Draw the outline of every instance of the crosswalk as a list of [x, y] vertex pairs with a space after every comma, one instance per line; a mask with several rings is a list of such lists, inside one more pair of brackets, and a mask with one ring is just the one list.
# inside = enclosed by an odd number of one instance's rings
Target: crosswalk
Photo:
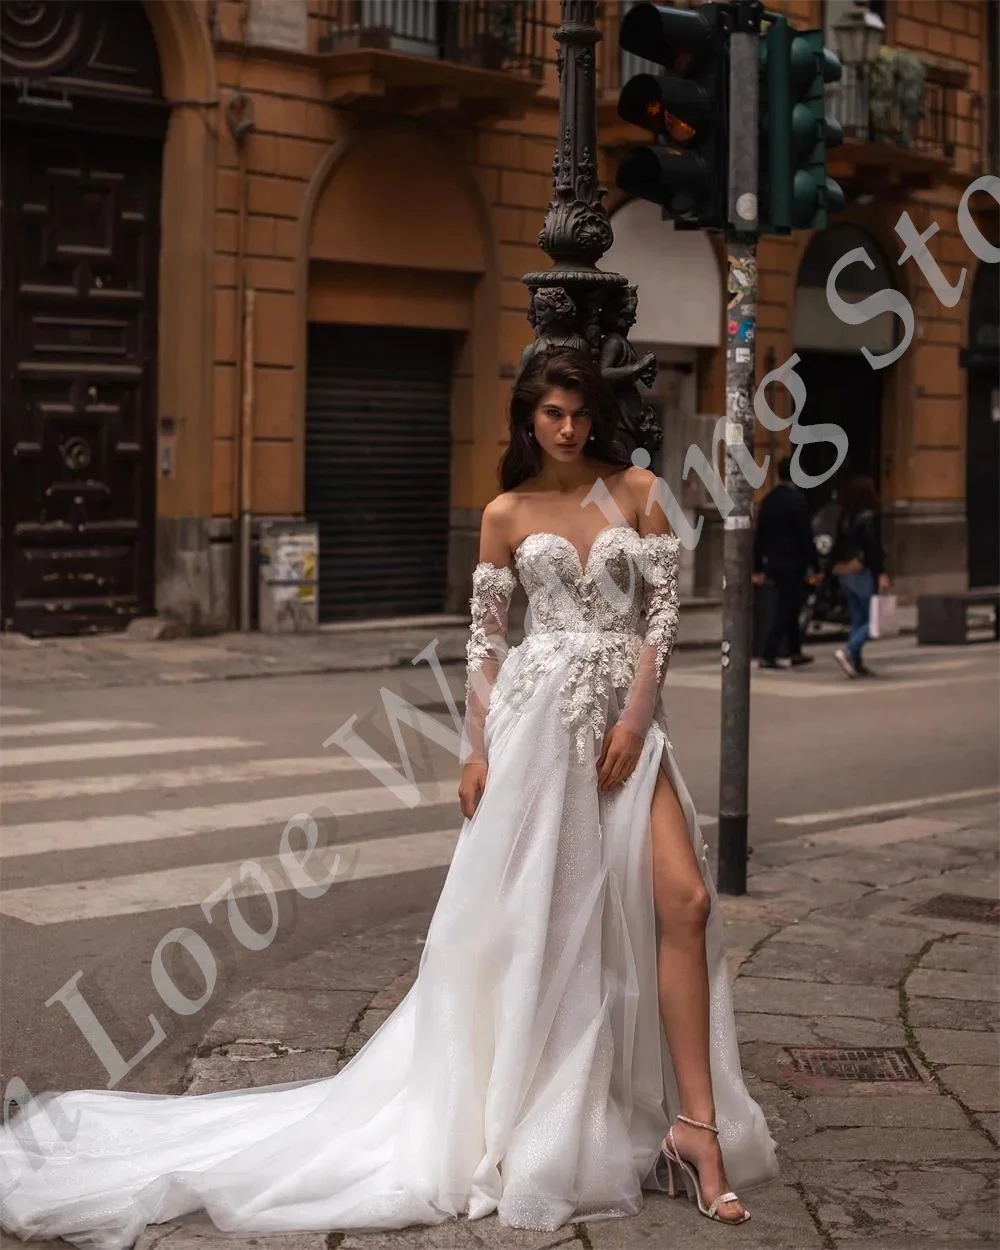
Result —
[[[208, 735], [177, 737], [141, 720], [47, 720], [31, 708], [0, 707], [0, 865], [0, 914], [36, 926], [119, 917], [200, 905], [228, 881], [236, 897], [262, 889], [261, 872], [274, 893], [289, 891], [308, 881], [343, 883], [443, 867], [450, 862], [461, 825], [456, 793], [458, 761], [446, 758], [435, 777], [419, 785], [420, 803], [412, 809], [351, 756], [318, 749], [315, 756], [276, 756], [273, 746], [240, 736]], [[320, 836], [312, 850], [301, 832], [282, 843], [289, 821], [312, 814], [333, 837]]]

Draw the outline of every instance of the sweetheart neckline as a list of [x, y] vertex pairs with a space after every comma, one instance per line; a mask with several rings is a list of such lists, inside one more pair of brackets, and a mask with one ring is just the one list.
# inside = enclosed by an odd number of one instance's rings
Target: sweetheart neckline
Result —
[[599, 530], [591, 542], [586, 559], [582, 558], [576, 545], [566, 536], [550, 531], [539, 530], [530, 532], [523, 537], [514, 549], [512, 554], [515, 564], [522, 548], [529, 538], [538, 537], [550, 537], [558, 539], [567, 545], [572, 551], [576, 555], [581, 574], [585, 575], [589, 570], [591, 557], [598, 543], [603, 535], [621, 529], [628, 529], [638, 538], [643, 538], [636, 529], [627, 522], [608, 525]]

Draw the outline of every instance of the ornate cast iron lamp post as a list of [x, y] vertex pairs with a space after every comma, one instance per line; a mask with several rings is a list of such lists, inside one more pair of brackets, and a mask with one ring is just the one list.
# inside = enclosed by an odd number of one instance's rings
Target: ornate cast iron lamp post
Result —
[[615, 391], [621, 410], [620, 437], [627, 454], [642, 446], [651, 452], [659, 446], [661, 432], [652, 412], [643, 402], [636, 383], [652, 386], [658, 369], [652, 353], [640, 358], [627, 337], [636, 315], [637, 291], [623, 276], [598, 269], [596, 264], [614, 242], [611, 223], [603, 203], [604, 189], [598, 185], [595, 47], [602, 37], [595, 24], [597, 0], [561, 0], [561, 23], [555, 34], [560, 88], [558, 141], [553, 163], [554, 196], [538, 241], [553, 262], [552, 269], [526, 274], [523, 280], [531, 292], [529, 315], [536, 339], [525, 351], [521, 367], [536, 353], [561, 347], [572, 348], [592, 356]]

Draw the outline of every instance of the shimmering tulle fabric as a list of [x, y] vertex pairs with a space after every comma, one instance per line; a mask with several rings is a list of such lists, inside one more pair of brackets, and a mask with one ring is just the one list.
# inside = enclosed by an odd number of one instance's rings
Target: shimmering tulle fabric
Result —
[[[508, 1225], [552, 1230], [572, 1219], [628, 1215], [640, 1209], [642, 1188], [660, 1188], [659, 1144], [677, 1104], [674, 1080], [658, 1017], [654, 912], [650, 884], [649, 808], [659, 768], [676, 788], [713, 902], [707, 937], [711, 990], [712, 1079], [729, 1181], [744, 1190], [777, 1174], [772, 1140], [741, 1074], [719, 912], [692, 803], [675, 764], [656, 701], [676, 621], [676, 543], [616, 527], [601, 533], [584, 569], [573, 547], [555, 535], [532, 535], [517, 551], [516, 570], [532, 608], [526, 640], [487, 668], [478, 715], [466, 719], [489, 763], [488, 783], [476, 815], [464, 823], [411, 992], [364, 1048], [333, 1078], [181, 1098], [96, 1090], [59, 1094], [56, 1117], [36, 1106], [16, 1136], [8, 1127], [0, 1136], [0, 1224], [20, 1236], [64, 1237], [82, 1246], [116, 1250], [132, 1243], [144, 1226], [203, 1208], [223, 1231], [265, 1233], [304, 1229], [391, 1228], [495, 1212]], [[597, 793], [594, 766], [603, 730], [628, 708], [647, 723], [641, 760], [631, 779], [610, 796]], [[476, 581], [489, 603], [474, 604], [469, 681], [478, 681], [487, 629], [503, 644], [514, 571], [481, 566]], [[63, 1143], [55, 1124], [78, 1119], [75, 1134]]]

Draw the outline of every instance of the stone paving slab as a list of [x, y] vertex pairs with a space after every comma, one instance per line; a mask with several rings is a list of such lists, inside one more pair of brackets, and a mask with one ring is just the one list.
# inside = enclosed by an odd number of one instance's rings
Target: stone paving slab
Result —
[[948, 943], [940, 943], [930, 950], [921, 960], [921, 967], [925, 969], [941, 969], [968, 972], [975, 972], [990, 966], [997, 958], [998, 936], [960, 934]]
[[935, 1129], [966, 1130], [969, 1126], [968, 1118], [960, 1106], [953, 1101], [939, 1097], [933, 1089], [922, 1087], [910, 1094], [897, 1093], [895, 1088], [876, 1096], [862, 1097], [817, 1095], [805, 1100], [806, 1113], [817, 1127], [836, 1128]]
[[959, 1001], [952, 999], [918, 998], [911, 1001], [908, 1008], [908, 1016], [911, 1024], [917, 1028], [953, 1028], [973, 1031], [978, 1030], [996, 1033], [1000, 1028], [996, 1004], [989, 1002]]
[[943, 1084], [968, 1107], [977, 1111], [995, 1112], [1000, 1110], [1000, 1085], [996, 1063], [990, 1066], [956, 1065], [943, 1066], [938, 1070], [938, 1075]]
[[501, 1225], [494, 1215], [473, 1221], [461, 1219], [431, 1228], [401, 1230], [397, 1232], [363, 1232], [343, 1234], [340, 1238], [334, 1233], [327, 1244], [333, 1250], [445, 1250], [552, 1250], [556, 1247], [571, 1247], [579, 1250], [586, 1245], [577, 1229], [571, 1226], [552, 1232], [514, 1229]]
[[959, 1029], [916, 1029], [916, 1038], [925, 1057], [935, 1063], [982, 1064], [991, 1065], [1000, 1064], [1000, 1038], [995, 1034]]
[[1000, 976], [919, 968], [907, 981], [907, 990], [911, 997], [946, 999], [956, 999], [961, 1001], [1000, 1002]]
[[994, 1184], [989, 1163], [899, 1163], [887, 1162], [856, 1164], [821, 1161], [811, 1165], [807, 1178], [817, 1200], [816, 1215], [834, 1246], [867, 1247], [871, 1250], [886, 1250], [890, 1246], [906, 1250], [922, 1245], [954, 1250], [969, 1244], [996, 1247], [997, 1215]]
[[879, 1125], [860, 1128], [822, 1129], [808, 1139], [795, 1143], [789, 1153], [799, 1161], [863, 1161], [890, 1160], [907, 1163], [921, 1163], [931, 1160], [986, 1160], [995, 1158], [995, 1149], [982, 1134], [971, 1129], [939, 1130], [908, 1128], [894, 1129]]
[[880, 1020], [894, 1020], [898, 1006], [898, 996], [891, 990], [864, 984], [834, 985], [799, 980], [758, 977], [751, 974], [738, 980], [734, 991], [737, 1011], [775, 1012], [782, 1014], [815, 1017], [832, 1015]]

